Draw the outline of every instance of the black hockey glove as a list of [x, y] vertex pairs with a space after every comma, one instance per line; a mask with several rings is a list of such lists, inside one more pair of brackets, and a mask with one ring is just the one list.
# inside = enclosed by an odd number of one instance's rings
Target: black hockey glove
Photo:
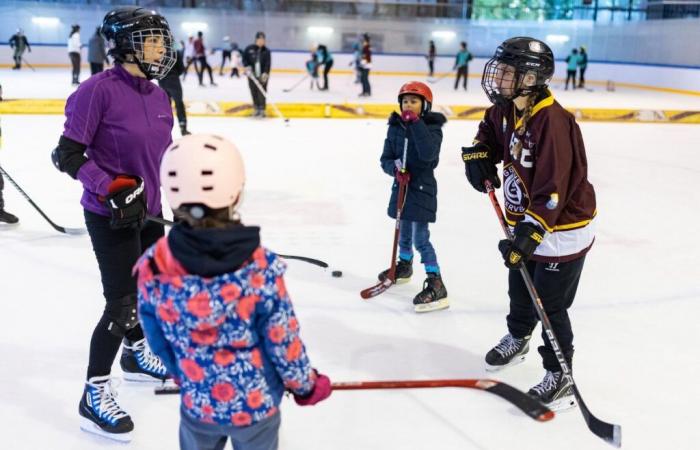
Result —
[[143, 180], [140, 177], [127, 175], [118, 175], [110, 184], [108, 188], [109, 194], [105, 199], [105, 204], [109, 208], [111, 215], [110, 227], [113, 229], [132, 228], [140, 228], [144, 222], [147, 206], [145, 196], [145, 189]]
[[462, 155], [465, 166], [465, 173], [468, 180], [475, 189], [480, 192], [487, 193], [484, 183], [487, 179], [493, 184], [494, 188], [498, 188], [502, 185], [498, 176], [498, 171], [491, 151], [485, 144], [477, 143], [474, 147], [462, 147]]
[[521, 263], [525, 263], [532, 255], [535, 251], [538, 245], [542, 242], [544, 234], [544, 230], [536, 224], [521, 221], [516, 224], [514, 231], [514, 236], [513, 240], [504, 239], [499, 242], [498, 247], [504, 259], [504, 265], [510, 269], [518, 269]]

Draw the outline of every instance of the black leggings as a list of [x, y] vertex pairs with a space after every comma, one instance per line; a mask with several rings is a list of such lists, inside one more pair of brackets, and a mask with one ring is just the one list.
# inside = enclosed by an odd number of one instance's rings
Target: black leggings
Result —
[[[567, 310], [573, 303], [586, 256], [569, 262], [552, 264], [527, 261], [527, 268], [532, 278], [543, 305], [565, 357], [570, 365], [574, 353], [573, 338], [573, 333]], [[507, 317], [508, 330], [515, 338], [521, 338], [530, 334], [537, 324], [538, 318], [530, 297], [519, 270], [509, 270], [509, 285], [510, 311]], [[542, 336], [545, 345], [538, 348], [543, 360], [543, 367], [550, 371], [561, 371], [560, 366], [543, 328]]]
[[179, 124], [182, 127], [186, 127], [187, 122], [186, 111], [183, 99], [183, 92], [181, 83], [178, 76], [170, 76], [170, 75], [159, 81], [159, 86], [166, 91], [170, 100], [175, 103], [176, 111]]
[[72, 67], [72, 82], [78, 84], [79, 80], [81, 64], [81, 57], [80, 53], [76, 52], [70, 52], [69, 55], [71, 61]]
[[576, 70], [567, 70], [567, 76], [565, 84], [565, 89], [568, 89], [569, 80], [571, 80], [573, 89], [575, 90], [576, 88]]
[[[100, 272], [104, 295], [107, 305], [114, 304], [126, 296], [137, 294], [136, 281], [131, 272], [137, 260], [144, 251], [164, 235], [163, 225], [147, 222], [141, 230], [128, 229], [114, 230], [109, 227], [110, 218], [84, 210], [85, 221]], [[87, 378], [110, 375], [111, 367], [118, 352], [122, 339], [109, 331], [108, 327], [112, 321], [104, 311], [93, 332], [91, 340]], [[126, 338], [132, 341], [142, 340], [144, 336], [140, 324], [126, 333]]]
[[197, 59], [199, 63], [198, 77], [200, 85], [203, 85], [203, 80], [204, 70], [207, 69], [210, 81], [210, 84], [214, 84], [214, 81], [211, 67], [207, 61], [206, 56], [198, 56]]
[[4, 179], [1, 173], [0, 174], [0, 210], [1, 212], [4, 208], [4, 203], [3, 192], [2, 192], [4, 188]]

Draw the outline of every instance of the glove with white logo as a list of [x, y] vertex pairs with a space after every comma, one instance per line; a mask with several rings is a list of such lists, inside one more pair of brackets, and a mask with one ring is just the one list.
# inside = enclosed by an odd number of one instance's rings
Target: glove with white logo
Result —
[[501, 240], [498, 245], [499, 250], [504, 258], [504, 265], [510, 269], [518, 269], [521, 263], [525, 263], [532, 255], [535, 251], [538, 245], [542, 242], [544, 234], [544, 230], [536, 224], [529, 222], [519, 221], [514, 228], [514, 236], [512, 241], [507, 239]]
[[118, 175], [110, 184], [108, 187], [109, 194], [105, 197], [105, 203], [110, 211], [111, 216], [110, 227], [114, 229], [133, 228], [137, 229], [141, 227], [145, 218], [147, 206], [145, 196], [145, 188], [143, 179], [137, 176], [125, 175]]

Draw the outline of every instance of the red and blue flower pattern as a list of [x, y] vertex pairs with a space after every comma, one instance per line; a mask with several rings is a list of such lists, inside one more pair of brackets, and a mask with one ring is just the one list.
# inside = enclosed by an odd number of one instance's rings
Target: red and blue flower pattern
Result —
[[261, 247], [255, 250], [251, 259], [236, 271], [210, 278], [188, 274], [171, 254], [166, 238], [162, 238], [144, 254], [135, 267], [138, 277], [138, 299], [140, 319], [152, 350], [159, 355], [172, 374], [180, 380], [182, 404], [189, 415], [204, 422], [226, 425], [247, 426], [276, 413], [285, 388], [303, 396], [312, 390], [316, 378], [299, 335], [299, 326], [283, 278], [286, 266], [277, 255]]

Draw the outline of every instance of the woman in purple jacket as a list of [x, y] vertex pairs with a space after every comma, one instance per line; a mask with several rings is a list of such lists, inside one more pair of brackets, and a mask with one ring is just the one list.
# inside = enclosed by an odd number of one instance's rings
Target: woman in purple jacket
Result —
[[88, 79], [68, 98], [65, 111], [66, 121], [58, 146], [52, 153], [52, 160], [58, 169], [81, 181], [84, 188], [81, 203], [85, 211], [85, 220], [100, 271], [106, 306], [92, 335], [86, 385], [79, 406], [81, 429], [121, 441], [129, 441], [133, 423], [130, 417], [115, 401], [116, 393], [110, 382], [111, 367], [123, 340], [124, 346], [120, 360], [125, 379], [132, 381], [158, 381], [166, 379], [166, 369], [148, 347], [136, 316], [136, 282], [132, 275], [132, 268], [143, 251], [164, 234], [162, 226], [144, 222], [146, 215], [161, 215], [159, 168], [161, 158], [170, 143], [173, 120], [171, 107], [166, 93], [149, 80], [163, 78], [176, 62], [168, 21], [153, 11], [136, 7], [125, 7], [113, 10], [105, 16], [101, 31], [107, 40], [115, 66]]

